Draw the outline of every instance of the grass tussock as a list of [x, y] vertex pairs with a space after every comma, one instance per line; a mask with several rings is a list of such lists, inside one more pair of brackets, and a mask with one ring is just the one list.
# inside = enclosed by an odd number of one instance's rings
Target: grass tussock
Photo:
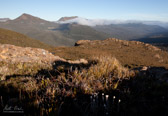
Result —
[[[35, 75], [23, 75], [23, 71], [27, 74], [27, 65], [19, 64], [15, 66], [12, 65], [11, 67], [17, 67], [15, 71], [18, 70], [18, 74], [22, 75], [14, 75], [10, 77], [6, 78], [6, 80], [0, 82], [1, 96], [19, 97], [19, 98], [24, 104], [24, 108], [27, 109], [34, 108], [39, 110], [35, 112], [47, 114], [54, 113], [58, 112], [58, 108], [62, 102], [62, 100], [68, 98], [68, 97], [72, 98], [76, 98], [81, 95], [83, 96], [101, 92], [107, 92], [111, 90], [117, 90], [118, 86], [123, 79], [130, 78], [131, 74], [129, 70], [121, 65], [118, 60], [113, 57], [94, 57], [89, 60], [87, 66], [82, 65], [82, 67], [75, 65], [69, 67], [67, 66], [60, 68], [60, 64], [54, 64], [57, 66], [52, 69], [41, 70], [43, 71]], [[30, 66], [28, 69], [32, 69]], [[11, 74], [15, 74], [12, 71]], [[28, 112], [27, 110], [24, 112]], [[70, 64], [65, 64], [68, 65]]]
[[71, 95], [73, 96], [79, 92], [80, 93], [91, 94], [100, 91], [105, 91], [115, 89], [117, 89], [117, 87], [119, 83], [122, 79], [130, 78], [131, 76], [131, 75], [130, 71], [126, 68], [123, 67], [116, 58], [112, 57], [95, 57], [89, 62], [94, 62], [94, 65], [92, 65], [87, 69], [85, 68], [80, 70], [76, 69], [73, 71], [69, 70], [68, 74], [62, 74], [58, 77], [57, 81], [60, 87], [61, 85], [63, 93], [63, 94], [67, 95]]
[[[46, 72], [39, 76], [38, 74], [34, 77], [32, 77], [36, 74], [30, 75], [29, 69], [31, 71], [32, 67], [28, 67], [25, 65], [18, 64], [17, 66], [18, 66], [14, 72], [18, 69], [18, 73], [14, 73], [14, 77], [10, 76], [7, 76], [6, 80], [2, 82], [1, 81], [1, 86], [11, 86], [17, 89], [19, 88], [23, 91], [36, 91], [36, 88], [40, 89], [37, 91], [42, 91], [46, 94], [51, 95], [49, 94], [54, 95], [69, 96], [74, 97], [78, 94], [92, 94], [96, 92], [103, 91], [107, 91], [112, 90], [117, 88], [120, 82], [124, 79], [128, 79], [131, 77], [135, 76], [134, 72], [132, 72], [127, 68], [123, 67], [116, 58], [112, 57], [94, 57], [88, 62], [92, 64], [88, 67], [78, 68], [80, 67], [71, 67], [64, 69], [60, 68], [60, 66], [59, 66], [52, 70], [46, 69]], [[37, 72], [39, 68], [35, 68]], [[55, 73], [55, 76], [51, 75]], [[27, 77], [23, 77], [27, 75], [28, 73]], [[22, 74], [25, 72], [25, 75]], [[21, 72], [21, 68], [22, 66], [22, 70]], [[28, 68], [29, 70], [27, 71]]]
[[15, 77], [20, 76], [24, 76], [28, 75], [30, 76], [34, 75], [40, 70], [44, 68], [46, 69], [50, 69], [51, 67], [52, 66], [38, 63], [22, 63], [24, 62], [16, 63], [10, 63], [2, 61], [0, 63], [0, 80], [4, 80], [8, 78], [12, 77], [12, 75]]

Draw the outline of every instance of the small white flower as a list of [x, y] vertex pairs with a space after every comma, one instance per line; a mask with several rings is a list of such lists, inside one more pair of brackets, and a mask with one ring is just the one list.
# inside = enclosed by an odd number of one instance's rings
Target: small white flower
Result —
[[118, 102], [120, 103], [121, 101], [119, 98]]

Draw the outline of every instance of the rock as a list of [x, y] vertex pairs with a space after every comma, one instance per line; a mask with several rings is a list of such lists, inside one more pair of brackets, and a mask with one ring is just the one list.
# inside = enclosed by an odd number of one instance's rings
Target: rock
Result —
[[155, 54], [154, 56], [157, 60], [158, 58], [158, 62], [164, 62], [163, 58], [158, 54]]
[[52, 64], [51, 63], [56, 61], [59, 60], [66, 61], [58, 56], [55, 56], [50, 53], [47, 51], [42, 49], [26, 47], [25, 48], [7, 44], [0, 44], [0, 80], [5, 80], [7, 75], [28, 75], [37, 73], [37, 71], [43, 68], [44, 69], [52, 68]]
[[1, 49], [0, 56], [0, 61], [11, 62], [9, 63], [24, 62], [38, 62], [39, 60], [44, 61], [47, 63], [50, 63], [56, 60], [59, 60], [63, 58], [61, 58], [53, 55], [47, 51], [42, 49], [36, 48], [24, 47], [26, 48], [20, 47], [19, 47], [12, 45], [4, 44], [0, 44], [0, 51]]
[[53, 68], [53, 63], [59, 61], [65, 62], [73, 64], [87, 64], [88, 62], [87, 60], [83, 59], [72, 61], [68, 61], [64, 59], [54, 55], [47, 51], [43, 49], [27, 47], [20, 47], [12, 45], [6, 44], [0, 44], [0, 80], [5, 80], [6, 78], [6, 76], [17, 75], [32, 75], [36, 74], [39, 70], [44, 69], [49, 69]]
[[76, 46], [82, 45], [88, 43], [92, 41], [89, 40], [80, 40], [76, 42], [75, 45]]
[[84, 59], [80, 59], [80, 63], [87, 64], [88, 62], [88, 61]]
[[68, 63], [75, 64], [87, 64], [88, 62], [88, 61], [84, 59], [79, 59], [81, 60], [73, 60], [75, 61], [68, 60]]
[[148, 69], [147, 65], [146, 67], [145, 65], [144, 67], [142, 67], [141, 71], [147, 71]]
[[158, 59], [160, 59], [161, 58], [159, 54], [156, 54], [154, 57]]
[[127, 46], [129, 46], [129, 42], [127, 41], [123, 41], [122, 45]]
[[64, 21], [71, 20], [79, 17], [77, 16], [73, 16], [71, 17], [63, 17], [58, 20], [59, 21]]

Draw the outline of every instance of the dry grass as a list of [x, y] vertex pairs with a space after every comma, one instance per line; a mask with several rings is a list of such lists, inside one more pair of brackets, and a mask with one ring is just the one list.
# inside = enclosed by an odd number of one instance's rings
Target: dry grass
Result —
[[[11, 77], [10, 79], [0, 82], [0, 96], [19, 96], [20, 100], [24, 103], [26, 109], [28, 109], [28, 115], [30, 112], [29, 108], [33, 108], [32, 115], [49, 115], [53, 114], [54, 115], [58, 114], [59, 110], [68, 111], [62, 107], [62, 103], [66, 106], [68, 105], [69, 110], [73, 109], [74, 105], [68, 103], [74, 103], [76, 107], [80, 108], [84, 108], [83, 114], [89, 113], [84, 111], [87, 111], [87, 107], [91, 105], [95, 101], [90, 101], [90, 97], [93, 98], [96, 94], [98, 98], [96, 102], [101, 104], [95, 107], [94, 112], [98, 112], [100, 107], [100, 109], [104, 108], [104, 103], [105, 95], [109, 95], [110, 97], [108, 102], [112, 104], [111, 105], [108, 110], [109, 111], [113, 113], [119, 114], [118, 110], [119, 100], [121, 100], [120, 106], [123, 111], [128, 115], [130, 112], [135, 115], [138, 111], [143, 114], [145, 109], [144, 104], [146, 104], [155, 110], [148, 110], [151, 111], [155, 111], [161, 106], [167, 107], [166, 103], [161, 98], [167, 99], [167, 92], [168, 85], [166, 81], [164, 82], [158, 80], [160, 79], [150, 76], [152, 75], [137, 75], [134, 71], [127, 68], [123, 67], [117, 59], [111, 56], [101, 56], [97, 57], [93, 57], [88, 61], [90, 65], [86, 65], [78, 64], [82, 66], [66, 64], [67, 66], [58, 64], [61, 62], [54, 62], [56, 63], [51, 70], [43, 70], [39, 72], [36, 76], [31, 76], [27, 77], [23, 76], [19, 77]], [[115, 94], [116, 100], [115, 98], [116, 104], [113, 98]], [[75, 114], [76, 110], [72, 113]], [[86, 104], [83, 106], [80, 104]], [[20, 68], [23, 66], [19, 66]], [[104, 96], [102, 99], [102, 95]]]
[[0, 80], [6, 80], [4, 79], [12, 77], [13, 74], [13, 77], [21, 76], [25, 76], [27, 75], [32, 76], [36, 74], [36, 72], [37, 74], [39, 70], [46, 69], [51, 69], [52, 66], [51, 65], [36, 63], [21, 63], [23, 62], [17, 63], [13, 63], [5, 62], [1, 61], [0, 64]]
[[[50, 94], [49, 90], [50, 92], [52, 89], [52, 94], [53, 96], [53, 91], [55, 92], [54, 94], [65, 96], [74, 96], [79, 93], [86, 94], [91, 94], [100, 91], [105, 91], [113, 89], [117, 89], [117, 84], [124, 79], [127, 79], [131, 77], [135, 76], [134, 73], [129, 73], [132, 71], [130, 71], [126, 68], [123, 67], [116, 58], [112, 57], [92, 57], [94, 58], [90, 59], [89, 63], [92, 63], [90, 67], [76, 68], [78, 67], [71, 67], [67, 68], [63, 67], [64, 69], [60, 68], [60, 66], [59, 66], [52, 70], [46, 69], [46, 72], [49, 72], [45, 75], [46, 73], [42, 74], [40, 74], [40, 79], [39, 78], [33, 78], [34, 72], [34, 71], [38, 71], [40, 67], [39, 68], [35, 67], [36, 69], [37, 70], [33, 70], [32, 75], [30, 75], [32, 71], [28, 71], [34, 67], [31, 68], [26, 65], [18, 64], [19, 68], [13, 71], [16, 73], [10, 72], [11, 74], [10, 78], [5, 81], [1, 82], [1, 86], [5, 85], [6, 87], [10, 85], [17, 89], [22, 89], [22, 91], [26, 91], [28, 90], [35, 91], [35, 88], [38, 88], [42, 90], [45, 89], [46, 93]], [[52, 74], [57, 74], [53, 78]], [[30, 76], [26, 77], [25, 77], [28, 73]], [[12, 76], [13, 73], [13, 78]], [[20, 73], [20, 78], [19, 76]]]
[[[95, 62], [96, 63], [87, 69], [84, 69], [86, 68], [80, 70], [76, 69], [73, 71], [69, 70], [69, 73], [67, 74], [62, 74], [58, 77], [57, 81], [59, 85], [59, 86], [63, 87], [61, 91], [63, 91], [63, 94], [67, 95], [71, 95], [73, 96], [79, 92], [79, 93], [90, 94], [100, 91], [104, 91], [108, 90], [117, 89], [117, 85], [119, 81], [122, 81], [122, 79], [130, 78], [132, 76], [129, 70], [121, 65], [116, 58], [112, 57], [96, 57], [92, 58], [91, 62]], [[66, 75], [68, 76], [65, 76]]]
[[[38, 104], [56, 104], [51, 106], [47, 108], [41, 105], [40, 110], [44, 109], [46, 109], [41, 112], [46, 112], [48, 113], [57, 111], [58, 105], [62, 101], [59, 101], [60, 97], [58, 96], [61, 96], [61, 98], [71, 97], [73, 98], [78, 96], [79, 95], [84, 95], [93, 94], [99, 92], [103, 92], [117, 89], [119, 84], [122, 80], [127, 78], [127, 79], [135, 75], [131, 75], [129, 70], [126, 68], [122, 67], [122, 66], [118, 61], [118, 60], [112, 57], [94, 57], [88, 61], [92, 64], [90, 65], [82, 67], [78, 68], [80, 67], [73, 65], [76, 67], [69, 67], [67, 68], [66, 66], [61, 68], [58, 66], [54, 68], [54, 65], [52, 70], [47, 69], [40, 72], [43, 72], [34, 76], [33, 75], [29, 76], [23, 75], [24, 73], [27, 74], [27, 66], [22, 64], [17, 64], [17, 68], [23, 71], [21, 72], [18, 70], [18, 75], [20, 72], [21, 76], [17, 75], [13, 75], [8, 79], [0, 82], [1, 97], [2, 96], [19, 96], [19, 99], [26, 104], [26, 108], [28, 109], [33, 107], [35, 108], [39, 108]], [[32, 104], [36, 104], [34, 105], [32, 107]], [[52, 74], [56, 74], [57, 75], [52, 75]]]
[[[112, 56], [119, 60], [119, 62], [123, 65], [129, 66], [133, 68], [135, 67], [146, 66], [166, 67], [168, 68], [168, 53], [165, 51], [158, 51], [151, 47], [147, 46], [146, 45], [142, 43], [136, 44], [136, 42], [129, 42], [127, 41], [119, 42], [112, 40], [108, 39], [110, 40], [98, 41], [93, 41], [89, 43], [80, 46], [70, 47], [58, 47], [54, 49], [50, 50], [50, 51], [56, 55], [57, 55], [66, 59], [77, 59], [84, 58], [89, 59], [93, 57], [94, 56]], [[159, 54], [160, 58], [160, 59], [153, 57], [157, 54]]]

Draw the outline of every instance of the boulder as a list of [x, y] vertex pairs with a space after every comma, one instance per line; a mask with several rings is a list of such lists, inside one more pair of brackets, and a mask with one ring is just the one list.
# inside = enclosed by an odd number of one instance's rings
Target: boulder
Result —
[[74, 61], [66, 60], [57, 56], [56, 56], [49, 52], [43, 49], [27, 47], [20, 47], [12, 45], [6, 44], [0, 44], [0, 80], [6, 80], [6, 76], [19, 75], [32, 75], [36, 74], [39, 70], [44, 69], [49, 69], [53, 68], [53, 63], [57, 62], [58, 61], [66, 62], [72, 64], [87, 64], [88, 62], [87, 60], [83, 59], [78, 60]]
[[76, 42], [75, 45], [76, 46], [77, 46], [89, 43], [90, 42], [92, 41], [89, 40], [80, 40]]
[[30, 62], [34, 63], [41, 62], [50, 63], [56, 60], [65, 60], [59, 57], [60, 56], [55, 56], [49, 52], [43, 49], [36, 48], [26, 47], [25, 48], [12, 45], [6, 44], [0, 44], [0, 61], [3, 61], [11, 63]]

